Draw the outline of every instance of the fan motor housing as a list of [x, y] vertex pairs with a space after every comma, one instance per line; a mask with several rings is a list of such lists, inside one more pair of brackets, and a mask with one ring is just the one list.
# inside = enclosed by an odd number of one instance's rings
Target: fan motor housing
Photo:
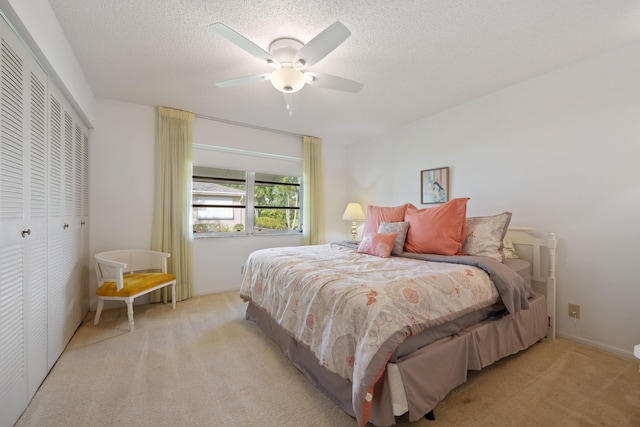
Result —
[[297, 53], [304, 45], [303, 43], [295, 39], [287, 38], [280, 38], [272, 42], [269, 48], [269, 53], [278, 60], [281, 64], [286, 63], [292, 64], [291, 63], [294, 57]]

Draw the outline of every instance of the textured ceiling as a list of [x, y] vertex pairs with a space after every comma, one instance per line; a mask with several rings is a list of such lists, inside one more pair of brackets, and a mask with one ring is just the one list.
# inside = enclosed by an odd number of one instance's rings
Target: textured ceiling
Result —
[[[214, 0], [49, 0], [96, 96], [150, 106], [163, 105], [221, 119], [290, 132], [319, 136], [329, 141], [348, 143], [363, 139], [563, 66], [640, 39], [640, 0], [329, 0], [295, 1]], [[209, 28], [210, 23], [222, 22], [266, 50], [274, 39], [291, 36], [305, 43], [338, 19], [352, 32], [350, 38], [309, 70], [341, 76], [365, 84], [358, 95], [305, 85], [302, 90], [300, 108], [289, 118], [282, 95], [267, 82], [222, 89], [213, 85], [219, 81], [273, 71], [264, 64]]]

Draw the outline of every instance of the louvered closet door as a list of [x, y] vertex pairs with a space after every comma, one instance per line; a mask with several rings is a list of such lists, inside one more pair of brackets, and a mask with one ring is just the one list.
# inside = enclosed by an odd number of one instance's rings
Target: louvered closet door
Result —
[[49, 197], [48, 252], [48, 288], [47, 305], [48, 327], [48, 367], [51, 368], [63, 350], [64, 346], [61, 330], [58, 326], [64, 323], [63, 316], [64, 299], [62, 293], [62, 262], [63, 256], [62, 229], [63, 217], [62, 213], [63, 197], [63, 164], [64, 158], [62, 154], [63, 128], [62, 109], [57, 96], [52, 87], [49, 96], [49, 159], [48, 166], [49, 184], [48, 193]]
[[66, 272], [65, 259], [65, 237], [68, 226], [65, 209], [65, 161], [67, 157], [65, 153], [66, 140], [71, 137], [64, 123], [70, 121], [65, 119], [65, 110], [63, 106], [64, 99], [58, 91], [52, 87], [49, 96], [50, 117], [49, 126], [49, 201], [48, 250], [48, 364], [50, 369], [62, 352], [66, 344], [65, 335], [65, 312], [66, 308], [65, 295]]
[[72, 205], [69, 217], [69, 227], [66, 232], [68, 241], [68, 257], [66, 261], [68, 265], [67, 301], [69, 305], [68, 318], [73, 327], [66, 331], [65, 338], [70, 339], [79, 323], [81, 323], [83, 316], [82, 308], [87, 286], [82, 286], [83, 268], [82, 262], [83, 256], [82, 250], [83, 246], [82, 237], [82, 231], [84, 227], [82, 223], [82, 163], [83, 159], [82, 150], [82, 128], [76, 115], [72, 113], [72, 141], [70, 154], [73, 158], [71, 162], [65, 163], [74, 165], [70, 171], [71, 185], [65, 190], [71, 190], [72, 196], [69, 200]]
[[28, 225], [30, 232], [26, 240], [25, 261], [26, 294], [28, 303], [27, 312], [28, 387], [30, 399], [34, 395], [48, 371], [47, 354], [47, 264], [47, 174], [47, 136], [46, 132], [47, 104], [46, 76], [43, 70], [36, 68], [34, 64], [29, 75], [30, 102], [25, 110], [28, 114], [27, 126], [29, 146], [29, 157], [27, 202], [29, 218]]
[[0, 413], [8, 415], [9, 420], [17, 418], [28, 400], [26, 362], [26, 333], [24, 271], [23, 265], [25, 240], [20, 232], [25, 225], [24, 209], [25, 201], [24, 196], [25, 182], [24, 175], [25, 153], [23, 142], [23, 116], [22, 112], [23, 96], [23, 65], [19, 55], [12, 46], [15, 42], [6, 31], [6, 24], [2, 21], [0, 88], [0, 276], [0, 350]]
[[89, 168], [88, 158], [89, 142], [88, 129], [80, 125], [81, 137], [80, 143], [81, 149], [81, 166], [77, 169], [81, 175], [81, 179], [79, 193], [81, 195], [79, 203], [80, 205], [80, 240], [81, 244], [80, 253], [81, 259], [78, 264], [81, 269], [79, 286], [81, 291], [81, 297], [79, 306], [80, 312], [80, 322], [89, 310], [89, 305], [90, 297], [89, 292], [90, 274], [92, 273], [89, 268], [90, 264], [89, 253]]
[[84, 255], [83, 263], [85, 270], [83, 277], [83, 287], [86, 297], [84, 300], [83, 313], [89, 312], [90, 304], [90, 279], [92, 272], [90, 269], [91, 264], [89, 248], [89, 222], [90, 218], [89, 201], [89, 139], [88, 128], [83, 129], [83, 161], [82, 172], [83, 176], [82, 191], [83, 195], [82, 204], [82, 239], [83, 245], [82, 252]]
[[57, 88], [49, 87], [49, 108], [50, 112], [49, 131], [49, 214], [48, 237], [48, 308], [49, 366], [53, 366], [59, 356], [88, 311], [89, 304], [88, 289], [88, 161], [88, 137], [86, 128]]
[[35, 392], [47, 373], [46, 344], [46, 160], [47, 153], [46, 130], [46, 76], [5, 22], [0, 18], [1, 50], [0, 73], [0, 277], [0, 412], [0, 425], [12, 425]]

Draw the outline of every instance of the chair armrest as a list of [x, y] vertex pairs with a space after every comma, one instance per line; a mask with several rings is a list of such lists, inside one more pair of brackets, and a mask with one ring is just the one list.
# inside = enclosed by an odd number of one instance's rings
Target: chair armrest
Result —
[[103, 258], [96, 254], [95, 259], [95, 260], [97, 264], [102, 264], [116, 268], [120, 268], [123, 269], [127, 267], [127, 263], [111, 260]]
[[116, 282], [117, 290], [121, 290], [124, 286], [123, 276], [125, 268], [127, 267], [127, 263], [110, 260], [103, 258], [98, 255], [95, 256], [96, 268], [96, 273], [98, 277], [98, 284], [99, 286], [108, 281]]

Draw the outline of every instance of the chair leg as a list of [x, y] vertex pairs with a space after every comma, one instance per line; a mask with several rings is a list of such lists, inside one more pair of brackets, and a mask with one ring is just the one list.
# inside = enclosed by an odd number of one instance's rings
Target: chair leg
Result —
[[133, 300], [129, 300], [126, 303], [127, 305], [128, 322], [129, 322], [130, 329], [131, 333], [134, 329], [133, 307]]
[[175, 310], [176, 304], [176, 297], [175, 286], [176, 286], [175, 282], [171, 285], [172, 291], [172, 304], [173, 310]]
[[94, 325], [98, 325], [102, 310], [103, 310], [104, 302], [104, 300], [100, 298], [98, 298], [98, 304], [96, 314], [94, 320]]

